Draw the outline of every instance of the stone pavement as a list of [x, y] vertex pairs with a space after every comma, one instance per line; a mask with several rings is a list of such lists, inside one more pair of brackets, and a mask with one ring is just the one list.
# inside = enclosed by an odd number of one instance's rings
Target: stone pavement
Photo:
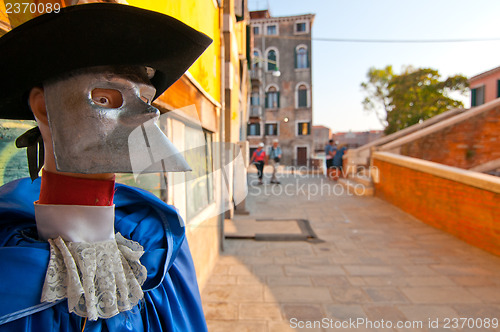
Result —
[[[448, 234], [427, 225], [376, 197], [358, 197], [342, 191], [343, 187], [318, 175], [281, 174], [281, 185], [251, 185], [257, 182], [255, 174], [249, 174], [250, 189], [247, 201], [248, 216], [234, 216], [238, 222], [246, 219], [258, 226], [256, 219], [307, 219], [321, 241], [283, 241], [225, 240], [225, 248], [201, 296], [210, 332], [241, 331], [273, 332], [278, 331], [333, 331], [346, 327], [358, 331], [454, 331], [469, 330], [500, 331], [491, 327], [500, 320], [500, 258], [469, 245]], [[490, 328], [476, 328], [481, 324]], [[407, 323], [400, 328], [395, 325]]]

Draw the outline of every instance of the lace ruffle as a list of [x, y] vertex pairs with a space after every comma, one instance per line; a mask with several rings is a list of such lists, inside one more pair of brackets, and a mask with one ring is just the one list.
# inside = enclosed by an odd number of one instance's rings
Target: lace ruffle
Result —
[[133, 241], [126, 239], [118, 232], [115, 239], [95, 243], [77, 242], [66, 242], [60, 237], [48, 240], [50, 244], [50, 259], [43, 288], [41, 302], [53, 302], [67, 297], [69, 311], [92, 320], [100, 318], [109, 318], [121, 312], [132, 309], [143, 298], [142, 285], [147, 277], [146, 268], [138, 261], [144, 252], [141, 245]]

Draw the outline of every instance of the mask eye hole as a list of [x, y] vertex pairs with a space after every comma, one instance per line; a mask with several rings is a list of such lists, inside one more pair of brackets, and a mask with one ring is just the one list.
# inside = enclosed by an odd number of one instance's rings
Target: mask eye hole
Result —
[[113, 89], [107, 89], [97, 88], [91, 91], [91, 96], [92, 100], [96, 105], [107, 108], [118, 108], [122, 106], [123, 102], [123, 98], [121, 92], [117, 90]]

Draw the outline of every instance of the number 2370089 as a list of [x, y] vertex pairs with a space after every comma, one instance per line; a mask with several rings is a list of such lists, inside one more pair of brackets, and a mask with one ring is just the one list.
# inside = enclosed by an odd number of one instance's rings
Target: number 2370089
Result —
[[19, 3], [5, 3], [6, 11], [7, 14], [18, 14], [22, 13], [24, 14], [28, 13], [35, 14], [41, 14], [54, 12], [55, 13], [59, 13], [61, 9], [61, 5], [58, 3], [37, 3], [39, 4], [26, 2], [27, 3]]

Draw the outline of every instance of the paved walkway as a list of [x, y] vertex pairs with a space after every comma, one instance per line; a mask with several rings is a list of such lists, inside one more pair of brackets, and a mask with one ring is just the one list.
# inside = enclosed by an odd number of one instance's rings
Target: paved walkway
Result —
[[[495, 325], [500, 317], [500, 258], [469, 245], [448, 234], [427, 225], [378, 198], [351, 196], [334, 183], [320, 176], [287, 174], [280, 185], [251, 186], [247, 200], [248, 216], [235, 216], [238, 222], [245, 219], [307, 219], [322, 242], [306, 241], [285, 242], [281, 241], [225, 240], [225, 248], [201, 296], [210, 332], [239, 331], [332, 331], [347, 327], [357, 331], [443, 331], [478, 330], [478, 324]], [[257, 182], [255, 174], [249, 174], [249, 182]], [[406, 323], [406, 327], [397, 328], [396, 324]], [[483, 331], [500, 331], [491, 327]], [[380, 329], [391, 324], [393, 329]], [[459, 318], [474, 318], [466, 321]]]

